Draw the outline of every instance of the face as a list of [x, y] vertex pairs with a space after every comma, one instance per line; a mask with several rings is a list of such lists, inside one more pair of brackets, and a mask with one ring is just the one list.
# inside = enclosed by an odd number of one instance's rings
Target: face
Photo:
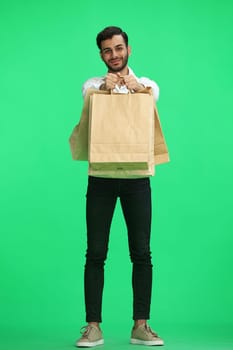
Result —
[[109, 39], [102, 41], [101, 46], [101, 50], [100, 54], [102, 59], [105, 63], [108, 68], [108, 71], [114, 73], [122, 71], [127, 65], [128, 61], [128, 57], [130, 54], [130, 49], [129, 47], [127, 48], [123, 38], [121, 35], [115, 35], [110, 39]]

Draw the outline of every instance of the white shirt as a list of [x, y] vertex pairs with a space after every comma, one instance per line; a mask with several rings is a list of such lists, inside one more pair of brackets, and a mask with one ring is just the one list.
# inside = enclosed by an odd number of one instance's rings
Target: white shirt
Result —
[[[159, 95], [159, 88], [156, 82], [153, 81], [148, 78], [144, 77], [138, 78], [134, 73], [130, 67], [129, 69], [129, 75], [133, 75], [135, 77], [138, 82], [146, 87], [151, 87], [153, 92], [153, 94], [155, 101], [158, 101]], [[97, 89], [97, 91], [104, 82], [105, 76], [101, 76], [103, 77], [94, 77], [88, 80], [83, 84], [82, 91], [83, 97], [85, 96], [87, 89], [91, 88], [93, 89]]]

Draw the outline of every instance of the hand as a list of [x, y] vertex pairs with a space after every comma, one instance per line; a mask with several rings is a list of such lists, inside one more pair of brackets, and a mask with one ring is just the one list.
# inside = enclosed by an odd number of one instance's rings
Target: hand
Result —
[[130, 90], [134, 90], [135, 92], [143, 89], [145, 87], [142, 84], [138, 83], [138, 82], [134, 76], [132, 75], [127, 75], [123, 77], [123, 79], [127, 88]]
[[122, 83], [123, 80], [119, 73], [116, 74], [108, 73], [105, 78], [105, 83], [100, 86], [100, 89], [103, 90], [110, 90], [114, 89], [116, 85], [120, 85], [124, 84], [124, 82]]

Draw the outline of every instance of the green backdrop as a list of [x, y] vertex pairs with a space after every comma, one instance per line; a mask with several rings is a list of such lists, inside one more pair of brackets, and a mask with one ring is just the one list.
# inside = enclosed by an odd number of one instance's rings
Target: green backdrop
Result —
[[[86, 244], [85, 221], [85, 196], [87, 180], [87, 163], [72, 161], [68, 141], [72, 129], [79, 119], [82, 106], [81, 86], [86, 79], [105, 74], [105, 67], [99, 56], [95, 41], [96, 34], [107, 25], [118, 25], [128, 32], [132, 53], [129, 63], [138, 76], [146, 76], [156, 81], [160, 87], [159, 113], [170, 153], [171, 163], [156, 167], [156, 176], [151, 179], [153, 195], [153, 223], [152, 246], [154, 270], [153, 297], [150, 323], [165, 339], [168, 349], [199, 347], [204, 338], [212, 349], [220, 343], [220, 349], [233, 348], [233, 304], [232, 259], [233, 228], [232, 209], [233, 199], [233, 136], [233, 71], [232, 67], [233, 17], [233, 3], [229, 0], [215, 1], [149, 0], [139, 3], [127, 0], [110, 1], [40, 0], [1, 0], [0, 5], [0, 138], [1, 143], [0, 200], [1, 209], [0, 244], [0, 337], [4, 350], [16, 347], [25, 349], [38, 345], [42, 349], [72, 348], [73, 341], [79, 336], [79, 328], [85, 324], [83, 300], [83, 269]], [[125, 224], [118, 204], [113, 220], [104, 294], [103, 315], [107, 350], [127, 346], [132, 320], [131, 264], [129, 260]]]

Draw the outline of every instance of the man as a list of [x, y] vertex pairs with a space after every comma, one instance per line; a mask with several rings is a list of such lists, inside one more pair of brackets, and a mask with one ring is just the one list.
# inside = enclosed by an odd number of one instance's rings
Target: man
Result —
[[[150, 245], [151, 217], [151, 193], [149, 177], [117, 178], [95, 177], [89, 175], [86, 202], [87, 240], [87, 247], [84, 282], [85, 286], [85, 295], [86, 317], [87, 326], [83, 327], [82, 336], [75, 344], [79, 347], [92, 347], [104, 343], [102, 332], [99, 325], [102, 321], [101, 313], [104, 278], [104, 263], [107, 256], [110, 228], [116, 202], [119, 197], [128, 232], [128, 237], [130, 256], [133, 266], [132, 278], [133, 296], [133, 316], [134, 324], [131, 334], [131, 344], [163, 345], [163, 340], [148, 326], [147, 321], [150, 316], [151, 293], [152, 287], [152, 269]], [[128, 66], [128, 58], [131, 52], [128, 42], [128, 35], [117, 27], [107, 27], [96, 36], [97, 44], [100, 51], [100, 55], [106, 66], [108, 71], [105, 77], [89, 79], [83, 86], [83, 93], [84, 97], [88, 88], [104, 90], [110, 90], [125, 85], [127, 89], [136, 92], [148, 86], [152, 88], [155, 100], [158, 100], [159, 89], [156, 83], [146, 78], [137, 78]]]

